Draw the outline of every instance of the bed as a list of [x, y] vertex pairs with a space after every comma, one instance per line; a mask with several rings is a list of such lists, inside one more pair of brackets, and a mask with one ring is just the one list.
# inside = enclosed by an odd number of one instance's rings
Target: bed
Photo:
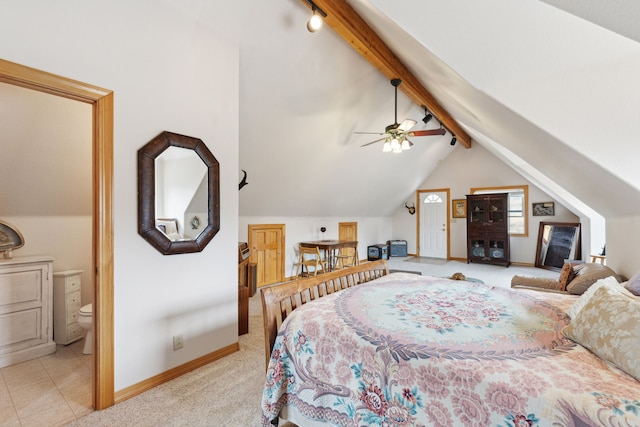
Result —
[[[640, 426], [640, 382], [617, 365], [603, 359], [564, 336], [571, 321], [566, 313], [579, 297], [526, 290], [512, 290], [476, 283], [394, 272], [323, 296], [310, 303], [299, 305], [283, 321], [273, 342], [266, 344], [269, 357], [262, 403], [262, 426], [277, 425], [280, 418], [302, 427], [334, 425], [351, 426]], [[629, 350], [637, 356], [638, 347]]]

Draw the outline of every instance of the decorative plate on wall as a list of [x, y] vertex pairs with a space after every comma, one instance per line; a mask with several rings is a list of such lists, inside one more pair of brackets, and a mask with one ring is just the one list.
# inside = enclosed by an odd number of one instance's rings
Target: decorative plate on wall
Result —
[[13, 249], [18, 249], [24, 245], [24, 239], [19, 231], [8, 224], [4, 222], [0, 221], [0, 251], [4, 258], [8, 259], [12, 258], [12, 253]]

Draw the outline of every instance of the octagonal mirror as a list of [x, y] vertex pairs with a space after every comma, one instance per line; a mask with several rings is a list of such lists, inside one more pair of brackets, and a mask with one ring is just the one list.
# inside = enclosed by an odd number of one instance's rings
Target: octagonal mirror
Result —
[[164, 131], [149, 142], [138, 151], [138, 233], [163, 255], [201, 252], [220, 229], [219, 183], [219, 163], [201, 139]]

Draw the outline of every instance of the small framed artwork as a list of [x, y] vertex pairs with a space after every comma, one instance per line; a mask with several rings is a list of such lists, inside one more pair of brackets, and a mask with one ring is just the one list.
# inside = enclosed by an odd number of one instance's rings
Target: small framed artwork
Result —
[[452, 213], [453, 218], [466, 218], [467, 204], [467, 203], [466, 199], [456, 199], [452, 200]]
[[555, 216], [554, 207], [554, 202], [543, 202], [541, 203], [532, 203], [532, 208], [533, 216]]

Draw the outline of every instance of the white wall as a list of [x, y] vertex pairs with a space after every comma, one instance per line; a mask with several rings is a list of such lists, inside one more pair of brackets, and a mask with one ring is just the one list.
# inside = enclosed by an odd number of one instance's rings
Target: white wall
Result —
[[[295, 276], [296, 272], [297, 246], [299, 242], [303, 241], [327, 239], [338, 239], [338, 222], [357, 222], [358, 232], [358, 253], [361, 260], [367, 258], [367, 246], [380, 243], [384, 243], [392, 238], [391, 229], [391, 219], [386, 217], [348, 217], [344, 218], [330, 217], [247, 217], [239, 218], [239, 242], [248, 242], [248, 224], [286, 224], [285, 277]], [[319, 230], [322, 226], [326, 227], [325, 235]]]
[[[529, 211], [528, 237], [511, 237], [510, 244], [511, 262], [534, 264], [539, 226], [539, 222], [579, 222], [579, 218], [485, 149], [476, 143], [471, 150], [459, 147], [441, 163], [434, 173], [418, 188], [422, 190], [450, 188], [450, 199], [464, 199], [471, 188], [528, 185], [529, 193], [528, 207]], [[409, 253], [416, 253], [416, 235], [418, 215], [410, 215], [404, 205], [399, 207], [393, 217], [393, 230], [394, 238], [407, 239]], [[452, 258], [466, 258], [466, 218], [450, 218], [450, 254]], [[531, 216], [531, 203], [547, 201], [555, 202], [555, 216]]]
[[92, 216], [26, 216], [8, 217], [2, 216], [2, 220], [7, 222], [16, 228], [23, 236], [25, 244], [22, 248], [13, 251], [13, 258], [36, 255], [46, 255], [54, 257], [54, 272], [69, 270], [82, 270], [81, 285], [81, 301], [83, 305], [93, 302], [93, 287], [94, 281], [92, 255]]
[[0, 182], [0, 220], [7, 222], [21, 233], [24, 239], [24, 246], [14, 251], [13, 257], [45, 255], [54, 257], [54, 271], [73, 270], [82, 270], [81, 303], [86, 304], [93, 302], [94, 273], [92, 265], [91, 168], [91, 148], [92, 122], [90, 105], [19, 87], [0, 83]]
[[640, 215], [635, 217], [617, 218], [607, 220], [607, 241], [616, 241], [616, 245], [607, 246], [607, 265], [619, 274], [627, 278], [631, 277], [636, 273], [640, 271], [640, 252], [637, 247], [638, 241], [634, 236], [640, 236]]
[[[65, 0], [53, 3], [44, 1], [14, 2], [0, 14], [0, 39], [12, 42], [0, 44], [0, 58], [113, 90], [115, 96], [114, 163], [115, 389], [119, 390], [198, 357], [237, 342], [237, 257], [238, 95], [239, 55], [238, 46], [194, 20], [184, 18], [164, 2], [147, 0], [94, 3], [77, 0]], [[201, 138], [221, 163], [221, 230], [205, 250], [197, 254], [162, 256], [137, 234], [137, 150], [164, 129]], [[172, 351], [172, 335], [184, 334], [184, 349]]]

